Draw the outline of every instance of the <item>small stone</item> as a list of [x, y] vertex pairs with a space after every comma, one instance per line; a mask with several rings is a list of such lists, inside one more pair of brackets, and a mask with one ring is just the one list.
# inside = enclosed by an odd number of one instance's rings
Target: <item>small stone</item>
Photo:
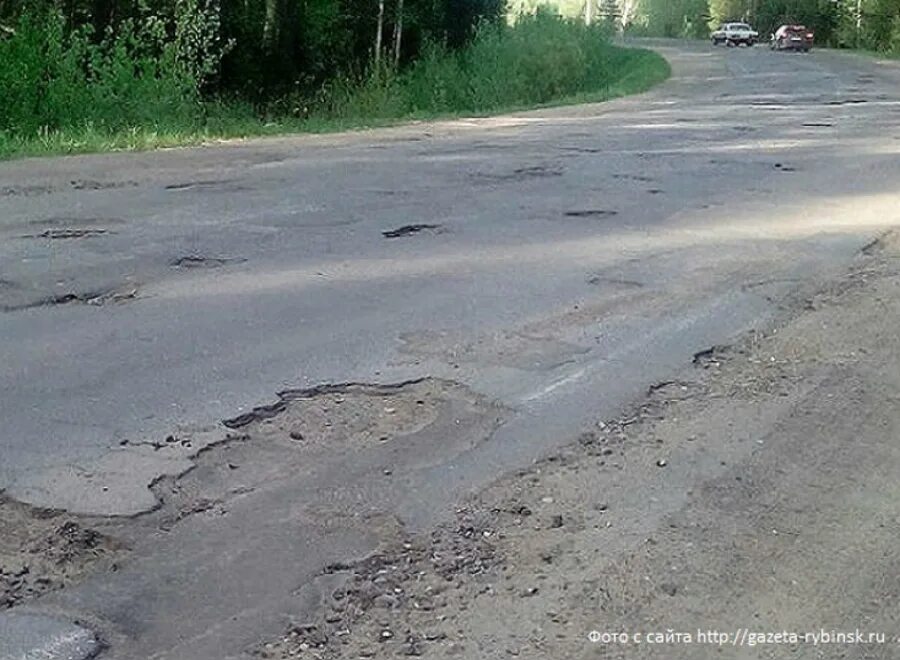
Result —
[[660, 459], [655, 462], [657, 466], [662, 468], [667, 466], [667, 461], [664, 459]]
[[398, 607], [400, 603], [396, 597], [389, 594], [382, 594], [373, 599], [373, 605], [379, 608], [386, 609], [394, 609]]
[[298, 441], [302, 441], [304, 438], [304, 436], [302, 432], [298, 430], [294, 430], [290, 431], [289, 436], [292, 440]]
[[386, 629], [381, 631], [380, 638], [382, 641], [386, 641], [392, 639], [394, 636], [391, 630]]
[[660, 585], [660, 590], [668, 596], [673, 597], [677, 594], [678, 589], [676, 585], [669, 583], [665, 583]]
[[561, 514], [557, 514], [552, 517], [550, 525], [551, 528], [555, 529], [563, 527], [564, 523], [564, 519]]
[[402, 653], [407, 656], [414, 656], [418, 657], [423, 655], [424, 651], [422, 644], [418, 641], [414, 639], [409, 639], [402, 649]]
[[520, 593], [520, 597], [530, 597], [536, 595], [540, 590], [536, 587], [531, 587], [521, 592]]

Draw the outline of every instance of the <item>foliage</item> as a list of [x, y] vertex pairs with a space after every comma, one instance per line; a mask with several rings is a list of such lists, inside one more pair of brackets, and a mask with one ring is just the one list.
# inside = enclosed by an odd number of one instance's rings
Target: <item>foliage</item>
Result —
[[[201, 101], [197, 81], [174, 55], [174, 41], [154, 41], [157, 54], [123, 77], [141, 93], [122, 87], [122, 99], [132, 98], [134, 102], [119, 109], [103, 104], [106, 75], [93, 79], [79, 64], [99, 53], [117, 52], [112, 60], [122, 63], [141, 51], [135, 45], [119, 53], [104, 40], [95, 45], [74, 35], [62, 40], [63, 61], [64, 76], [53, 68], [49, 89], [71, 93], [66, 105], [55, 101], [52, 108], [68, 107], [68, 114], [56, 115], [41, 106], [47, 103], [46, 95], [27, 96], [28, 84], [16, 88], [22, 99], [12, 121], [0, 125], [0, 155], [122, 148], [143, 148], [172, 144], [187, 144], [211, 138], [377, 125], [408, 118], [494, 112], [519, 107], [576, 100], [596, 100], [646, 89], [670, 75], [667, 63], [657, 54], [611, 46], [602, 25], [587, 26], [541, 12], [511, 25], [482, 23], [469, 46], [454, 50], [444, 43], [424, 43], [421, 57], [401, 71], [385, 66], [370, 69], [364, 75], [337, 75], [311, 93], [295, 92], [267, 106], [261, 118], [252, 104], [238, 99]], [[2, 47], [22, 46], [22, 40], [39, 34], [42, 48], [25, 47], [26, 52], [47, 51], [47, 42], [61, 35], [58, 19], [50, 36], [37, 27], [18, 31], [15, 39], [5, 42]], [[18, 57], [37, 71], [29, 75], [34, 82], [47, 71], [47, 62]], [[23, 117], [36, 109], [41, 119], [24, 127]], [[142, 85], [158, 86], [146, 94]]]
[[[344, 80], [332, 84], [324, 95], [326, 106], [314, 110], [313, 114], [335, 117], [377, 118], [488, 112], [503, 108], [547, 103], [581, 93], [602, 92], [638, 66], [651, 66], [645, 51], [629, 51], [610, 45], [603, 25], [588, 25], [539, 11], [536, 15], [523, 17], [512, 26], [501, 24], [482, 24], [470, 46], [455, 52], [439, 44], [427, 44], [420, 58], [401, 74], [376, 71], [356, 87]], [[655, 73], [660, 70], [659, 58], [652, 58]]]
[[650, 35], [656, 35], [670, 37], [679, 37], [698, 38], [707, 36], [707, 26], [709, 14], [709, 7], [708, 0], [641, 0], [638, 13], [639, 21], [634, 31]]
[[[28, 134], [76, 126], [95, 125], [104, 129], [115, 130], [137, 124], [155, 124], [161, 121], [182, 123], [197, 112], [202, 72], [215, 64], [202, 43], [194, 42], [182, 52], [188, 41], [169, 38], [166, 25], [155, 15], [147, 14], [140, 20], [125, 20], [116, 30], [97, 37], [88, 23], [72, 31], [66, 31], [63, 18], [57, 10], [43, 13], [24, 13], [15, 25], [13, 34], [0, 41], [0, 86], [4, 91], [4, 100], [0, 107], [0, 130]], [[202, 18], [184, 13], [183, 21], [202, 22]], [[181, 33], [182, 27], [173, 25], [174, 32]]]

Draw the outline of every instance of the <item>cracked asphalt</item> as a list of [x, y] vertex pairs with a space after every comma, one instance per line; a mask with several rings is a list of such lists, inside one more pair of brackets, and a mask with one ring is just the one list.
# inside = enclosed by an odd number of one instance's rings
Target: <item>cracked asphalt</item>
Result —
[[[700, 43], [653, 42], [674, 66], [673, 79], [648, 94], [605, 103], [351, 133], [235, 142], [196, 149], [16, 161], [0, 164], [0, 484], [5, 498], [40, 509], [56, 509], [124, 544], [130, 554], [114, 567], [1, 614], [47, 629], [49, 617], [60, 617], [59, 634], [95, 651], [71, 620], [97, 632], [110, 658], [243, 658], [321, 600], [323, 566], [364, 558], [389, 537], [426, 530], [453, 515], [463, 497], [559, 448], [690, 363], [694, 353], [772, 323], [799, 291], [842, 274], [857, 254], [897, 221], [900, 184], [900, 65], [829, 52], [795, 55], [759, 49], [715, 49]], [[264, 411], [298, 414], [290, 428]]]

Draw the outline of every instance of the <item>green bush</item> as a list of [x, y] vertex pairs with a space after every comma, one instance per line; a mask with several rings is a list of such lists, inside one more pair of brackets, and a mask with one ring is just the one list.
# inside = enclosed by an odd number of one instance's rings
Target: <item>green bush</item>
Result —
[[663, 58], [648, 52], [611, 46], [602, 26], [590, 26], [543, 13], [521, 18], [513, 25], [483, 23], [469, 45], [456, 51], [434, 43], [424, 45], [421, 57], [400, 71], [383, 64], [361, 77], [335, 76], [314, 94], [295, 92], [261, 110], [243, 99], [202, 98], [204, 82], [215, 74], [226, 45], [217, 41], [216, 16], [202, 0], [179, 0], [173, 24], [148, 13], [143, 21], [123, 21], [115, 31], [98, 38], [86, 27], [67, 32], [59, 14], [21, 16], [13, 35], [0, 41], [0, 87], [6, 94], [0, 106], [0, 155], [27, 153], [87, 151], [108, 148], [137, 148], [198, 142], [213, 137], [331, 129], [381, 124], [406, 118], [487, 113], [572, 99], [591, 100], [642, 90], [664, 79], [670, 71]]
[[191, 0], [183, 0], [177, 4], [182, 8], [173, 26], [148, 11], [141, 21], [124, 20], [115, 30], [97, 38], [87, 25], [67, 32], [61, 13], [55, 12], [21, 14], [12, 34], [0, 40], [0, 84], [4, 97], [0, 107], [0, 132], [11, 138], [45, 137], [59, 131], [90, 131], [109, 135], [128, 130], [163, 130], [200, 124], [204, 116], [199, 91], [206, 76], [213, 74], [222, 50], [218, 45], [215, 30], [205, 27], [211, 19]]
[[450, 51], [436, 44], [427, 45], [420, 58], [405, 71], [396, 75], [379, 71], [355, 85], [346, 82], [330, 87], [327, 103], [318, 107], [319, 115], [339, 117], [374, 118], [489, 112], [499, 109], [544, 104], [575, 95], [602, 92], [634, 68], [650, 65], [658, 73], [660, 69], [660, 59], [641, 51], [631, 51], [612, 46], [603, 25], [586, 26], [582, 23], [541, 12], [519, 19], [514, 25], [486, 24], [481, 27], [470, 45], [460, 51]]

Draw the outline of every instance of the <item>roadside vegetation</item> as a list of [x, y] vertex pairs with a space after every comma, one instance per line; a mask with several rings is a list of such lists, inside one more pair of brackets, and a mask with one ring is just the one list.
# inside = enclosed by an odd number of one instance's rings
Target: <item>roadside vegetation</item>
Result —
[[365, 127], [418, 118], [489, 113], [548, 104], [602, 99], [643, 90], [668, 76], [668, 66], [656, 54], [613, 46], [615, 34], [703, 38], [721, 21], [746, 20], [765, 36], [783, 22], [803, 23], [816, 32], [816, 44], [900, 56], [900, 0], [465, 0], [236, 0], [0, 0], [0, 157], [188, 144], [219, 138]]
[[[404, 28], [376, 18], [376, 42], [368, 52], [330, 43], [305, 60], [306, 66], [271, 61], [282, 70], [278, 77], [255, 64], [270, 57], [264, 50], [240, 46], [241, 32], [226, 30], [222, 7], [202, 0], [177, 0], [168, 13], [140, 5], [132, 17], [97, 26], [90, 20], [74, 20], [60, 7], [27, 8], [5, 23], [0, 41], [0, 88], [5, 92], [0, 108], [0, 156], [91, 151], [115, 148], [135, 149], [194, 143], [217, 138], [374, 126], [407, 119], [485, 113], [556, 103], [602, 99], [646, 89], [670, 75], [664, 59], [648, 51], [612, 46], [609, 26], [599, 22], [589, 25], [541, 11], [508, 23], [489, 0], [482, 0], [482, 12], [472, 12], [467, 34], [454, 36], [448, 24], [440, 39], [410, 18]], [[266, 21], [264, 16], [258, 37], [266, 39]]]

